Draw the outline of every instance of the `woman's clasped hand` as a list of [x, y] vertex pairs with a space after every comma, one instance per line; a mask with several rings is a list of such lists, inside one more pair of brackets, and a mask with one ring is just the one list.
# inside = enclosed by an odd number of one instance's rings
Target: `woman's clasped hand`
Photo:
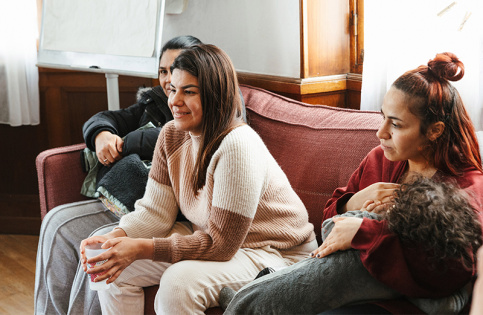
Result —
[[[152, 257], [152, 240], [134, 239], [127, 237], [122, 229], [116, 229], [109, 233], [101, 236], [94, 236], [82, 241], [80, 249], [82, 268], [89, 274], [101, 274], [95, 280], [96, 282], [105, 280], [109, 283], [114, 282], [118, 277], [122, 271], [134, 261], [138, 259], [148, 259]], [[85, 246], [102, 242], [102, 248], [108, 250], [98, 256], [88, 259], [85, 254]], [[103, 260], [108, 260], [102, 264], [89, 268], [87, 264], [95, 264]]]

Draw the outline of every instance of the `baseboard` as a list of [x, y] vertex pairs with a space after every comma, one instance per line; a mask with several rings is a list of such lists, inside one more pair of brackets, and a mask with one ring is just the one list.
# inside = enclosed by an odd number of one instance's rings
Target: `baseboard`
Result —
[[0, 234], [16, 234], [39, 235], [41, 222], [40, 215], [40, 207], [39, 196], [35, 194], [0, 194]]
[[0, 216], [0, 234], [14, 234], [35, 235], [39, 235], [41, 222], [40, 217], [4, 217]]

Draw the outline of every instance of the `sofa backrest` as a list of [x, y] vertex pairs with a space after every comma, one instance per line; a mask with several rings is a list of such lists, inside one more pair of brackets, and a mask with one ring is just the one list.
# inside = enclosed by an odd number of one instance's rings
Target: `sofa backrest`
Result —
[[310, 222], [314, 224], [315, 231], [320, 243], [320, 232], [322, 212], [327, 201], [337, 187], [345, 186], [350, 176], [368, 152], [379, 143], [376, 132], [382, 121], [382, 116], [377, 112], [363, 111], [337, 108], [321, 105], [312, 105], [296, 101], [258, 88], [242, 85], [241, 89], [246, 105], [248, 122], [258, 133], [264, 141], [270, 151], [286, 174], [295, 190], [304, 203], [308, 211]]

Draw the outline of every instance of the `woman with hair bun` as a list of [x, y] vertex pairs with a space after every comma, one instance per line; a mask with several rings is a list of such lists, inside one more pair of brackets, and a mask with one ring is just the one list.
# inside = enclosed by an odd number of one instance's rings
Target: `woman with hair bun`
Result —
[[[433, 249], [428, 250], [422, 243], [406, 241], [389, 228], [387, 220], [351, 217], [332, 217], [359, 209], [384, 214], [394, 202], [394, 192], [411, 181], [414, 176], [429, 178], [436, 182], [453, 182], [470, 196], [470, 202], [480, 221], [483, 201], [483, 173], [479, 148], [474, 128], [458, 92], [449, 81], [459, 81], [464, 75], [464, 65], [453, 53], [441, 53], [424, 65], [405, 73], [395, 81], [385, 96], [381, 111], [384, 120], [376, 135], [381, 143], [368, 154], [349, 179], [347, 186], [336, 189], [326, 205], [323, 214], [324, 220], [333, 218], [334, 227], [320, 247], [311, 253], [312, 257], [285, 269], [259, 278], [237, 292], [228, 306], [227, 314], [256, 313], [288, 313], [361, 314], [385, 314], [422, 312], [415, 305], [428, 311], [438, 309], [457, 314], [469, 299], [468, 288], [475, 273], [475, 257], [472, 244], [468, 244], [467, 258], [447, 256], [434, 260]], [[344, 259], [354, 251], [349, 249], [356, 249], [357, 259]], [[468, 266], [467, 261], [474, 262]]]

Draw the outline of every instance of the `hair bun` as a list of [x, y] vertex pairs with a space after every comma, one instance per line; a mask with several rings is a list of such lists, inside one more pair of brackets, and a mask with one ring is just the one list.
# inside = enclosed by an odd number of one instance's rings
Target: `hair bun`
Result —
[[438, 78], [447, 80], [452, 81], [457, 81], [461, 79], [464, 75], [464, 65], [458, 58], [455, 54], [448, 52], [436, 54], [436, 57], [428, 62], [428, 71], [433, 73]]
[[428, 71], [432, 72], [438, 78], [447, 80], [452, 81], [458, 81], [464, 76], [465, 72], [465, 67], [463, 63], [458, 58], [455, 54], [448, 52], [436, 54], [436, 57], [428, 62]]

